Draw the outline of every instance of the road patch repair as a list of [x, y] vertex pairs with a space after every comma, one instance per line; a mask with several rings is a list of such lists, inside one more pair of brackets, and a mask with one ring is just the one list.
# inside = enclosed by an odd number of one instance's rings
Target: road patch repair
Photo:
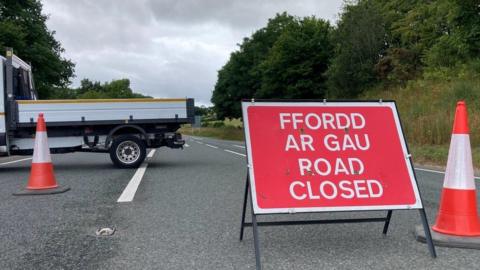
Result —
[[[432, 229], [433, 240], [436, 245], [450, 247], [480, 249], [480, 222], [477, 210], [476, 192], [469, 134], [468, 119], [468, 115], [465, 102], [461, 101], [457, 103], [453, 129], [442, 194], [436, 222]], [[420, 228], [416, 228], [415, 233], [418, 241], [425, 242], [425, 235]]]
[[117, 228], [111, 227], [104, 227], [99, 229], [94, 233], [98, 236], [111, 236], [115, 233], [116, 229]]
[[[255, 256], [257, 269], [261, 269], [260, 244], [258, 233], [258, 226], [304, 225], [311, 224], [372, 222], [384, 222], [383, 235], [387, 233], [393, 210], [419, 210], [430, 255], [436, 257], [435, 247], [432, 242], [427, 218], [419, 191], [411, 157], [404, 137], [395, 101], [358, 102], [360, 101], [342, 102], [313, 101], [309, 102], [256, 100], [242, 102], [242, 108], [246, 138], [246, 145], [248, 160], [248, 172], [245, 188], [242, 217], [239, 240], [243, 239], [244, 226], [253, 227]], [[257, 217], [261, 215], [305, 213], [349, 211], [371, 211], [374, 210], [387, 210], [385, 218], [371, 218], [258, 222]], [[251, 223], [245, 222], [245, 216], [248, 196], [252, 207]]]

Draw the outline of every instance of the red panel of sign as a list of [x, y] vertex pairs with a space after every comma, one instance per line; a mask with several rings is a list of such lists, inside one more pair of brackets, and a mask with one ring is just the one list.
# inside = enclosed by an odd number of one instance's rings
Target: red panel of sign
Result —
[[248, 156], [249, 172], [254, 210], [256, 214], [275, 213], [395, 209], [423, 208], [394, 102], [242, 102]]

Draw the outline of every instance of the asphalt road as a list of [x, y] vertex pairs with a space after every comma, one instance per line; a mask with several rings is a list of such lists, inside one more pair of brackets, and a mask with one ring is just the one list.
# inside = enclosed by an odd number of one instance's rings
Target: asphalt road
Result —
[[[11, 194], [24, 188], [29, 174], [30, 161], [24, 157], [0, 158], [0, 269], [255, 269], [252, 229], [247, 227], [242, 243], [238, 240], [246, 167], [242, 143], [202, 138], [187, 138], [188, 147], [183, 150], [159, 149], [146, 161], [147, 165], [132, 202], [116, 202], [137, 171], [115, 169], [106, 154], [75, 153], [53, 156], [58, 183], [72, 187], [70, 191], [62, 194], [43, 196], [17, 197]], [[388, 236], [382, 238], [383, 223], [261, 227], [259, 232], [264, 269], [478, 269], [480, 264], [480, 251], [437, 247], [438, 259], [431, 259], [425, 244], [415, 241], [412, 230], [420, 221], [418, 211], [394, 211]], [[443, 180], [443, 174], [417, 171], [420, 186], [430, 223], [434, 221]], [[260, 220], [339, 218], [383, 216], [385, 212], [363, 213], [304, 214], [292, 216], [261, 216]], [[95, 231], [102, 227], [116, 227], [114, 236], [96, 236]]]

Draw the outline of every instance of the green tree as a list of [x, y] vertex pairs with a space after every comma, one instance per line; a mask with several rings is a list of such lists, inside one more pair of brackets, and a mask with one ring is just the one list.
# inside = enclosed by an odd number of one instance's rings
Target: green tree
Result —
[[77, 98], [86, 99], [112, 98], [149, 98], [149, 96], [145, 96], [139, 93], [135, 93], [131, 88], [129, 79], [125, 79], [113, 80], [111, 82], [107, 82], [103, 84], [97, 81], [93, 82], [88, 79], [82, 79], [80, 87], [74, 90]]
[[418, 69], [422, 66], [433, 67], [452, 67], [459, 63], [469, 62], [471, 58], [478, 58], [480, 51], [480, 6], [476, 0], [446, 0], [428, 1], [414, 0], [406, 1], [384, 0], [376, 0], [378, 4], [382, 6], [382, 11], [387, 22], [386, 26], [391, 37], [389, 47], [397, 47], [414, 54]]
[[51, 91], [50, 94], [51, 98], [58, 99], [75, 99], [77, 98], [77, 94], [75, 90], [75, 89], [64, 87], [54, 87], [49, 90]]
[[218, 78], [212, 96], [211, 100], [214, 105], [214, 109], [218, 118], [232, 117], [237, 118], [241, 116], [240, 100], [244, 98], [252, 98], [257, 91], [261, 88], [262, 74], [261, 64], [266, 58], [270, 49], [286, 27], [294, 22], [294, 17], [282, 12], [269, 20], [267, 26], [258, 30], [249, 38], [244, 38], [243, 43], [239, 45], [239, 50], [232, 53], [228, 62], [218, 71]]
[[458, 62], [463, 62], [468, 58], [469, 48], [464, 31], [462, 30], [463, 26], [458, 24], [458, 20], [460, 9], [459, 5], [455, 1], [447, 0], [440, 0], [436, 1], [423, 1], [416, 4], [407, 14], [392, 25], [392, 31], [401, 37], [401, 45], [412, 50], [421, 57], [425, 64], [431, 66], [453, 66]]
[[329, 41], [330, 25], [326, 22], [314, 17], [298, 18], [282, 13], [269, 20], [267, 26], [258, 30], [250, 37], [244, 39], [238, 51], [232, 53], [228, 62], [218, 73], [218, 79], [211, 100], [214, 105], [214, 109], [219, 119], [230, 117], [237, 118], [241, 116], [240, 100], [246, 98], [310, 98], [323, 97], [325, 90], [325, 79], [323, 75], [326, 70], [333, 51]]
[[333, 51], [333, 47], [330, 42], [330, 34], [331, 28], [328, 22], [314, 17], [306, 17], [300, 20], [296, 19], [295, 22], [288, 25], [276, 41], [261, 66], [263, 77], [262, 75], [261, 87], [255, 95], [258, 98], [280, 98], [297, 99], [324, 98], [326, 89], [326, 79], [324, 74], [327, 69]]
[[453, 0], [458, 6], [456, 18], [454, 20], [457, 26], [461, 26], [459, 30], [465, 38], [469, 47], [470, 55], [471, 55], [477, 58], [480, 56], [480, 5], [478, 0]]
[[201, 106], [195, 106], [194, 111], [195, 109], [195, 115], [204, 116], [210, 115], [212, 113], [212, 109], [211, 107], [207, 107], [203, 105]]
[[78, 95], [82, 95], [89, 91], [98, 92], [104, 92], [103, 88], [100, 82], [96, 81], [90, 81], [90, 80], [85, 78], [80, 81], [80, 87], [76, 89], [77, 96]]
[[0, 3], [0, 49], [7, 47], [13, 47], [15, 53], [28, 62], [32, 64], [36, 87], [41, 98], [49, 98], [55, 92], [52, 87], [66, 87], [69, 83], [74, 74], [74, 64], [69, 60], [61, 56], [64, 50], [61, 45], [54, 37], [55, 32], [48, 29], [45, 23], [47, 19], [46, 15], [42, 14], [42, 4], [37, 0], [2, 0]]
[[364, 91], [373, 87], [380, 89], [391, 84], [405, 85], [408, 81], [424, 75], [428, 78], [439, 76], [452, 76], [475, 72], [480, 62], [480, 7], [478, 0], [439, 0], [435, 1], [413, 0], [346, 0], [337, 25], [332, 29], [326, 22], [310, 17], [301, 19], [282, 13], [269, 20], [267, 26], [257, 31], [250, 37], [244, 39], [238, 51], [232, 53], [229, 60], [218, 73], [218, 78], [211, 100], [219, 118], [241, 116], [240, 103], [241, 98], [320, 98], [326, 96], [330, 98], [356, 98]]
[[374, 67], [386, 50], [387, 44], [385, 26], [385, 22], [380, 9], [373, 1], [359, 1], [359, 4], [350, 4], [345, 6], [332, 40], [335, 45], [335, 55], [327, 72], [328, 80], [328, 97], [349, 98], [355, 97], [363, 91], [368, 86], [376, 82], [377, 78]]

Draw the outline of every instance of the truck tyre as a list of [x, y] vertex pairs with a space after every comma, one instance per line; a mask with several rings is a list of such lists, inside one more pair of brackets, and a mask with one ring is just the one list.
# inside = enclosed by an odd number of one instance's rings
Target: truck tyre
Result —
[[146, 157], [146, 145], [144, 141], [137, 137], [132, 135], [122, 135], [113, 139], [112, 144], [110, 148], [110, 157], [115, 166], [122, 168], [135, 168], [139, 167]]

